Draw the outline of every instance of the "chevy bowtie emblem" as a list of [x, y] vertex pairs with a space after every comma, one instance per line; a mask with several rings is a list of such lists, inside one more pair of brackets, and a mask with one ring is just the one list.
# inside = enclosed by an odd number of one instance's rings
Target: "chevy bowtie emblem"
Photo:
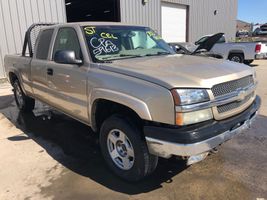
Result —
[[237, 101], [243, 101], [245, 99], [246, 95], [246, 91], [242, 89], [238, 89], [240, 90], [237, 90], [238, 94], [238, 97]]

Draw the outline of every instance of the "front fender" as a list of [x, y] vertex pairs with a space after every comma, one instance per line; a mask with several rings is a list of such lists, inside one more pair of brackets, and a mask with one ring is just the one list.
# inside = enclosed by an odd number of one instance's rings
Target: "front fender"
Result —
[[[137, 98], [126, 94], [111, 90], [108, 89], [98, 88], [93, 89], [93, 90], [89, 99], [90, 104], [89, 107], [89, 113], [93, 113], [91, 112], [95, 101], [99, 99], [103, 99], [115, 102], [123, 105], [131, 109], [136, 112], [139, 116], [142, 119], [151, 121], [153, 120], [147, 105], [146, 104], [146, 103], [141, 100]], [[91, 122], [94, 121], [92, 120], [93, 116], [91, 114]]]

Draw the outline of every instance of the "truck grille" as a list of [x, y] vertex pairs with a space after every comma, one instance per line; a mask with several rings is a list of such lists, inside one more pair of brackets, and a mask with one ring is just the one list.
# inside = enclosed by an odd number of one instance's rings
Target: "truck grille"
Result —
[[[214, 85], [211, 90], [215, 99], [224, 95], [236, 93], [238, 94], [241, 88], [242, 89], [248, 88], [254, 85], [254, 80], [252, 75], [251, 75], [239, 79]], [[255, 91], [252, 91], [243, 98], [245, 99], [235, 101], [222, 105], [215, 107], [214, 108], [215, 116], [214, 114], [215, 119], [221, 120], [226, 118], [237, 114], [243, 111], [250, 103], [252, 99], [255, 95]]]
[[240, 101], [236, 101], [223, 105], [217, 107], [218, 113], [222, 113], [230, 111], [239, 107], [243, 105], [249, 101], [251, 97], [252, 98], [254, 96], [254, 92], [250, 93], [252, 94], [247, 95], [244, 99], [245, 100]]
[[227, 82], [218, 84], [212, 87], [212, 89], [211, 89], [214, 96], [215, 97], [216, 97], [231, 93], [235, 91], [240, 88], [244, 88], [254, 83], [253, 78], [252, 76], [247, 76], [240, 79]]

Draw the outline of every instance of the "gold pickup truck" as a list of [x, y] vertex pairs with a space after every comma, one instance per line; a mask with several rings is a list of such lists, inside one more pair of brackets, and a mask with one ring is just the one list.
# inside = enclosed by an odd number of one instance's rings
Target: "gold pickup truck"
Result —
[[[251, 126], [252, 122], [255, 118], [260, 105], [260, 100], [255, 91], [257, 84], [255, 72], [252, 68], [245, 65], [213, 58], [176, 54], [161, 37], [148, 27], [104, 22], [86, 23], [48, 24], [36, 24], [30, 27], [26, 34], [22, 55], [6, 55], [5, 60], [5, 68], [11, 84], [14, 88], [15, 99], [18, 107], [22, 112], [33, 111], [36, 99], [90, 126], [99, 136], [101, 149], [105, 160], [114, 173], [127, 180], [137, 181], [152, 173], [156, 168], [159, 157], [168, 158], [177, 156], [183, 159], [190, 165], [202, 160], [215, 148]], [[38, 38], [34, 37], [39, 30]]]

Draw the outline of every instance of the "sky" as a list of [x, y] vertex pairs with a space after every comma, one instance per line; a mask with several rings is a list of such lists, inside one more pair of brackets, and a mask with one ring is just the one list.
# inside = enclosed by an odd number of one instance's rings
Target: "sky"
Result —
[[251, 23], [267, 23], [267, 0], [238, 0], [238, 19], [241, 20]]

